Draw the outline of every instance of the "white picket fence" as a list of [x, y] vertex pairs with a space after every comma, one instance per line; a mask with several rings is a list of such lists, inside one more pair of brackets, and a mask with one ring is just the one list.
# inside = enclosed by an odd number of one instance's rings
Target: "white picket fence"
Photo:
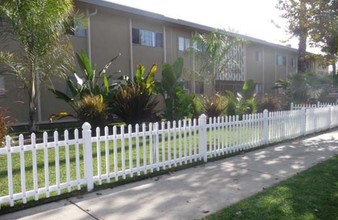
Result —
[[299, 110], [303, 108], [307, 108], [305, 109], [312, 108], [323, 108], [331, 106], [337, 106], [338, 104], [336, 103], [327, 103], [319, 102], [319, 101], [315, 104], [298, 104], [292, 103], [290, 104], [290, 108], [291, 112], [293, 110]]
[[6, 136], [6, 146], [0, 149], [0, 205], [7, 204], [14, 207], [16, 200], [26, 204], [29, 199], [38, 200], [43, 197], [48, 197], [75, 190], [79, 190], [84, 186], [89, 192], [94, 188], [94, 184], [101, 184], [144, 174], [200, 161], [207, 162], [208, 158], [215, 157], [252, 148], [273, 142], [289, 139], [335, 127], [338, 123], [338, 106], [333, 107], [305, 109], [291, 111], [258, 113], [249, 115], [212, 118], [207, 119], [205, 115], [201, 115], [199, 119], [157, 123], [144, 124], [135, 126], [104, 128], [103, 135], [98, 127], [92, 136], [91, 126], [86, 122], [82, 127], [82, 134], [75, 130], [71, 138], [68, 131], [64, 131], [64, 138], [60, 141], [58, 132], [54, 132], [53, 141], [48, 141], [48, 134], [44, 133], [42, 143], [37, 143], [35, 135], [31, 134], [31, 144], [24, 144], [24, 138], [20, 134], [18, 143], [13, 146], [11, 137]]

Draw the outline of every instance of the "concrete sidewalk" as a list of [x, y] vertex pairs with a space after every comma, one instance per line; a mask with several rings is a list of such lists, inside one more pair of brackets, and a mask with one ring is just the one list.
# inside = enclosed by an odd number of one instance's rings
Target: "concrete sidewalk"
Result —
[[137, 219], [141, 220], [152, 219], [193, 219], [200, 218], [230, 205], [254, 194], [318, 163], [329, 158], [338, 153], [338, 130], [328, 132], [328, 133], [284, 143], [232, 157], [219, 161], [180, 171], [170, 174], [114, 188], [86, 194], [80, 197], [74, 197], [10, 214], [0, 216], [0, 220], [15, 219], [27, 219], [31, 220], [44, 219], [74, 220], [97, 219], [121, 219], [130, 220]]

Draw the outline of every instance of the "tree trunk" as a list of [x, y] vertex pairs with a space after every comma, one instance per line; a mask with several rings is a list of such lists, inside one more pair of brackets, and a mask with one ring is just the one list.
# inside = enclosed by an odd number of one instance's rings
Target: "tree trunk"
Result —
[[36, 120], [37, 116], [37, 77], [32, 68], [31, 71], [31, 80], [32, 80], [31, 84], [31, 88], [28, 88], [29, 104], [29, 132], [36, 132], [37, 130]]
[[307, 38], [307, 33], [303, 32], [299, 35], [298, 58], [298, 72], [301, 73], [305, 73], [306, 71], [306, 50], [307, 44], [306, 46]]
[[308, 31], [306, 27], [307, 19], [307, 15], [306, 17], [307, 11], [306, 6], [304, 0], [302, 0], [300, 3], [300, 7], [299, 14], [300, 12], [299, 21], [299, 36], [298, 55], [298, 72], [301, 73], [305, 73], [306, 71], [306, 53], [307, 43]]

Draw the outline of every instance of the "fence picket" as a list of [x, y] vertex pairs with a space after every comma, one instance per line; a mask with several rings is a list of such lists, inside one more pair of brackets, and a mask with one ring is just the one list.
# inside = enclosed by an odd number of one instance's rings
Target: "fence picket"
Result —
[[107, 126], [105, 126], [104, 129], [104, 133], [105, 149], [105, 154], [106, 170], [107, 182], [110, 183], [110, 150], [108, 136], [109, 138], [109, 131]]
[[136, 159], [137, 173], [138, 177], [140, 174], [140, 150], [139, 135], [139, 124], [136, 124], [135, 126], [136, 142]]
[[129, 153], [129, 163], [130, 177], [133, 177], [133, 155], [132, 140], [132, 127], [129, 123], [128, 128], [128, 137]]
[[69, 134], [68, 130], [65, 130], [64, 133], [65, 146], [66, 166], [66, 173], [67, 187], [67, 191], [70, 192], [71, 190], [71, 179], [70, 175], [71, 177], [70, 170], [70, 160], [69, 143]]
[[[20, 155], [20, 166], [21, 182], [22, 200], [25, 205], [27, 203], [26, 190], [26, 181], [25, 164], [25, 155], [24, 150], [25, 152], [24, 145], [24, 138], [22, 134], [21, 133], [19, 137]], [[48, 177], [48, 173], [47, 171], [47, 175]], [[45, 174], [46, 176], [46, 171]], [[48, 159], [47, 160], [48, 162]]]
[[58, 134], [58, 133], [56, 130], [54, 133], [55, 153], [55, 176], [56, 174], [55, 178], [57, 189], [57, 194], [59, 195], [61, 194], [60, 181], [60, 166], [59, 151]]
[[11, 138], [8, 136], [6, 136], [6, 145], [7, 161], [7, 165], [8, 183], [8, 189], [9, 193], [10, 205], [12, 208], [14, 205], [14, 199], [13, 194], [14, 196], [13, 187], [13, 181], [12, 164], [12, 160], [11, 143]]
[[113, 141], [113, 147], [114, 159], [113, 157], [114, 163], [113, 161], [114, 165], [114, 173], [115, 181], [118, 181], [118, 161], [117, 144], [117, 130], [116, 126], [113, 126], [113, 137], [112, 135]]
[[168, 150], [168, 166], [170, 169], [172, 165], [171, 154], [171, 133], [172, 129], [170, 121], [168, 121], [167, 124], [167, 134]]
[[126, 174], [125, 159], [125, 139], [124, 130], [125, 128], [123, 124], [121, 127], [121, 156], [122, 172], [122, 178], [124, 179], [126, 178]]
[[78, 129], [75, 129], [74, 131], [75, 147], [75, 159], [76, 175], [77, 189], [80, 190], [81, 188], [81, 184], [80, 180], [81, 176], [80, 158], [79, 143], [79, 133]]

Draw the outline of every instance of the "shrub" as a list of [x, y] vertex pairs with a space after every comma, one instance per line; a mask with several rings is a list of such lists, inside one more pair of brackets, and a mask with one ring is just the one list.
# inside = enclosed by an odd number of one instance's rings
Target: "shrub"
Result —
[[6, 135], [7, 135], [8, 129], [8, 123], [9, 117], [7, 115], [7, 111], [5, 109], [0, 107], [0, 146], [2, 146], [2, 144]]
[[154, 121], [156, 118], [156, 112], [155, 108], [158, 102], [154, 95], [145, 87], [135, 83], [132, 83], [126, 86], [119, 86], [118, 91], [114, 94], [112, 98], [112, 102], [114, 113], [126, 123], [128, 124], [141, 123], [147, 121]]
[[202, 105], [204, 114], [205, 114], [209, 117], [217, 117], [223, 114], [226, 108], [225, 103], [225, 98], [219, 95], [220, 94], [216, 94], [208, 98], [207, 96], [203, 97], [203, 100]]
[[[175, 103], [174, 108], [168, 108], [169, 106], [168, 104], [167, 107], [168, 109], [165, 110], [170, 110], [172, 114], [173, 118], [171, 119], [177, 120], [185, 118], [189, 118], [193, 117], [194, 113], [194, 99], [195, 95], [187, 93], [184, 90], [181, 86], [177, 86], [176, 89], [176, 93], [175, 97], [174, 102]], [[169, 103], [171, 102], [167, 102], [167, 104]]]
[[203, 109], [202, 98], [198, 96], [195, 96], [193, 99], [193, 116], [191, 117], [196, 118], [197, 118], [203, 113]]
[[271, 96], [265, 96], [261, 98], [258, 103], [258, 111], [261, 112], [265, 110], [266, 108], [269, 111], [280, 111], [282, 108], [281, 101], [277, 97]]
[[85, 96], [80, 100], [76, 102], [75, 107], [76, 105], [77, 118], [82, 122], [89, 122], [92, 126], [92, 128], [101, 127], [103, 127], [106, 123], [106, 106], [103, 100], [102, 96], [92, 96], [89, 95]]
[[236, 96], [233, 92], [229, 91], [226, 91], [226, 98], [225, 96], [226, 101], [226, 105], [225, 109], [226, 115], [238, 115], [240, 116], [244, 114], [249, 114], [256, 113], [257, 111], [257, 106], [255, 96], [245, 98], [239, 93], [238, 92]]
[[141, 123], [147, 121], [153, 121], [158, 119], [156, 114], [160, 111], [156, 109], [157, 105], [159, 101], [156, 98], [156, 86], [155, 75], [157, 71], [157, 65], [153, 64], [148, 73], [145, 72], [145, 67], [138, 64], [134, 78], [132, 79], [127, 76], [120, 77], [121, 81], [117, 84], [112, 87], [110, 93], [109, 105], [111, 113], [116, 115], [126, 123], [129, 124]]

